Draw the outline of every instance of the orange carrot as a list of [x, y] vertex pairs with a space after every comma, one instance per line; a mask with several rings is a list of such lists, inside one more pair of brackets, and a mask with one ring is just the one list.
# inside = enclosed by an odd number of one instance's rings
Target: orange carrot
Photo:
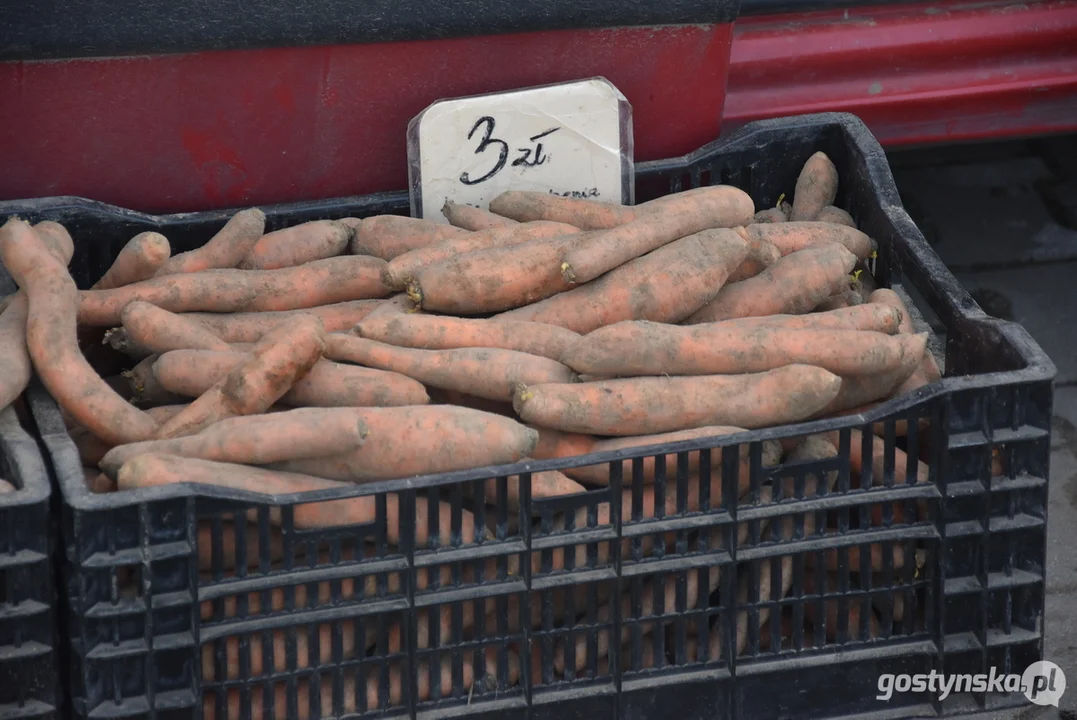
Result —
[[850, 374], [843, 376], [841, 389], [835, 399], [819, 414], [824, 416], [846, 411], [889, 396], [913, 374], [919, 365], [926, 347], [927, 333], [917, 335], [901, 335], [888, 339], [900, 345], [900, 360], [891, 367], [854, 376]]
[[824, 152], [816, 152], [806, 162], [797, 180], [792, 206], [791, 221], [814, 220], [824, 207], [832, 205], [836, 197], [838, 188], [838, 176], [836, 168]]
[[594, 230], [612, 228], [635, 219], [637, 209], [606, 202], [565, 197], [549, 193], [526, 191], [508, 191], [502, 193], [489, 202], [489, 208], [492, 213], [522, 222], [545, 220], [570, 224], [585, 230]]
[[677, 240], [624, 264], [598, 279], [532, 305], [499, 315], [496, 319], [538, 322], [561, 326], [580, 333], [586, 333], [603, 326], [625, 320], [652, 320], [662, 322], [677, 322], [689, 316], [715, 297], [730, 273], [740, 265], [748, 251], [748, 244], [732, 230], [714, 228]]
[[532, 455], [537, 459], [562, 458], [588, 454], [594, 451], [594, 447], [598, 440], [590, 435], [562, 432], [548, 428], [532, 427], [538, 434], [538, 442]]
[[752, 328], [819, 329], [858, 330], [879, 332], [893, 335], [897, 333], [902, 316], [900, 311], [879, 303], [869, 303], [863, 305], [831, 311], [799, 315], [775, 315], [739, 318], [722, 322], [723, 327], [743, 329]]
[[471, 409], [448, 406], [423, 406], [394, 408], [364, 408], [357, 410], [371, 431], [362, 446], [346, 454], [327, 458], [294, 461], [278, 464], [279, 469], [359, 482], [408, 477], [510, 463], [531, 455], [537, 442], [538, 433], [511, 419]]
[[800, 251], [817, 244], [830, 242], [842, 245], [857, 256], [858, 260], [862, 261], [870, 257], [875, 250], [875, 243], [865, 234], [856, 229], [840, 225], [815, 221], [772, 224], [753, 224], [744, 229], [745, 236], [752, 241], [766, 240], [773, 244], [783, 256]]
[[172, 250], [166, 237], [156, 232], [144, 232], [136, 235], [124, 246], [107, 272], [90, 288], [96, 290], [107, 290], [143, 281], [153, 277], [169, 259]]
[[853, 228], [858, 227], [850, 214], [844, 210], [830, 205], [823, 208], [815, 218], [815, 221], [842, 225]]
[[46, 387], [59, 404], [81, 424], [104, 441], [116, 444], [148, 439], [156, 432], [157, 424], [152, 418], [124, 401], [89, 365], [78, 349], [76, 323], [77, 289], [63, 262], [53, 256], [29, 225], [12, 217], [0, 230], [0, 259], [27, 296], [26, 344], [34, 366]]
[[[240, 465], [151, 453], [136, 456], [125, 463], [119, 471], [117, 483], [120, 490], [188, 483], [209, 485], [271, 495], [301, 493], [309, 491], [347, 488], [347, 484], [323, 478]], [[296, 528], [307, 529], [367, 524], [376, 521], [377, 500], [373, 495], [295, 505], [293, 517]], [[400, 511], [398, 494], [386, 494], [386, 539], [391, 544], [400, 545]], [[415, 506], [415, 533], [417, 543], [426, 544], [430, 541], [427, 502], [418, 502]], [[452, 508], [446, 503], [440, 503], [438, 510], [441, 543], [450, 543], [452, 530]], [[476, 536], [472, 513], [460, 509], [460, 535], [470, 540]], [[270, 511], [270, 522], [280, 525], [280, 509], [274, 506]]]
[[219, 268], [235, 268], [240, 264], [263, 234], [266, 220], [264, 213], [255, 207], [237, 213], [202, 247], [173, 256], [160, 267], [154, 275], [158, 277], [180, 273], [192, 273]]
[[790, 365], [763, 373], [733, 376], [647, 377], [565, 385], [540, 385], [518, 389], [513, 405], [523, 421], [566, 431], [613, 435], [642, 435], [688, 429], [708, 425], [729, 425], [751, 429], [802, 420], [817, 413], [838, 395], [841, 379], [824, 369], [800, 365]]
[[115, 492], [117, 488], [115, 482], [105, 474], [90, 467], [83, 467], [84, 476], [84, 480], [87, 490], [93, 493], [104, 493]]
[[490, 348], [466, 348], [447, 350], [420, 350], [398, 347], [342, 334], [331, 334], [327, 340], [326, 356], [333, 360], [352, 362], [382, 370], [399, 373], [431, 386], [455, 391], [493, 400], [510, 401], [518, 384], [569, 383], [576, 381], [576, 374], [560, 363], [550, 359], [509, 350]]
[[386, 263], [370, 257], [338, 257], [309, 263], [300, 267], [261, 271], [226, 269], [205, 272], [169, 275], [110, 290], [93, 290], [80, 293], [79, 322], [87, 325], [110, 326], [118, 324], [123, 307], [138, 299], [173, 312], [203, 311], [218, 312], [291, 310], [355, 300], [386, 297], [389, 292], [380, 279]]
[[586, 234], [575, 244], [564, 252], [560, 267], [565, 280], [576, 283], [588, 282], [634, 258], [641, 256], [675, 240], [707, 229], [737, 227], [749, 223], [755, 210], [751, 198], [741, 190], [728, 186], [713, 186], [663, 198], [633, 222], [606, 230]]
[[73, 239], [65, 227], [55, 221], [42, 221], [33, 226], [35, 231], [53, 254], [62, 259], [65, 265], [69, 264], [74, 252], [74, 246]]
[[850, 289], [844, 289], [823, 300], [815, 309], [816, 312], [830, 312], [836, 310], [846, 309], [863, 304], [863, 298], [856, 292]]
[[501, 216], [486, 210], [464, 204], [460, 204], [447, 200], [442, 208], [442, 213], [451, 225], [471, 231], [480, 231], [495, 228], [509, 227], [518, 224], [516, 220]]
[[135, 301], [126, 306], [121, 313], [121, 321], [129, 339], [153, 353], [163, 353], [175, 349], [198, 349], [228, 352], [232, 347], [202, 325], [182, 315], [174, 314], [145, 302]]
[[746, 317], [780, 314], [803, 314], [811, 311], [823, 300], [845, 285], [849, 273], [856, 261], [856, 257], [839, 244], [822, 244], [786, 256], [755, 277], [723, 287], [713, 300], [687, 319], [687, 325]]
[[540, 323], [462, 318], [416, 314], [383, 315], [376, 317], [368, 317], [355, 326], [355, 333], [360, 337], [401, 347], [421, 349], [447, 349], [484, 347], [512, 350], [557, 360], [568, 346], [581, 336], [562, 327]]
[[311, 316], [299, 315], [283, 323], [261, 339], [252, 358], [221, 379], [183, 411], [160, 427], [157, 438], [166, 439], [195, 434], [212, 424], [231, 417], [261, 413], [265, 411], [292, 387], [295, 382], [309, 371], [325, 350], [324, 332], [319, 321]]
[[[893, 290], [886, 288], [881, 288], [874, 291], [869, 297], [869, 301], [883, 304], [898, 309], [902, 314], [903, 319], [900, 328], [901, 333], [914, 333], [911, 316], [901, 297]], [[941, 379], [941, 373], [938, 364], [930, 350], [925, 350], [922, 366], [913, 377], [914, 386], [905, 389], [909, 391], [927, 383]]]
[[789, 215], [782, 207], [772, 207], [757, 212], [753, 217], [752, 224], [775, 223], [787, 222], [789, 219]]
[[69, 434], [77, 449], [83, 465], [96, 467], [107, 453], [112, 449], [111, 445], [101, 440], [80, 425], [69, 430]]
[[243, 269], [254, 270], [269, 270], [295, 266], [340, 255], [347, 247], [353, 236], [353, 230], [339, 221], [315, 220], [266, 234], [258, 240], [238, 266]]
[[[281, 404], [296, 407], [351, 407], [425, 405], [430, 401], [428, 395], [421, 383], [399, 374], [320, 360], [280, 398]], [[161, 386], [182, 396], [197, 397], [203, 394], [215, 383], [248, 360], [250, 355], [242, 352], [222, 353], [182, 350], [165, 353], [153, 364], [153, 376]]]
[[131, 402], [142, 407], [164, 404], [173, 405], [183, 402], [184, 398], [172, 392], [157, 380], [152, 369], [160, 356], [156, 355], [149, 355], [129, 370], [122, 373], [128, 384], [128, 395]]
[[845, 330], [792, 329], [768, 327], [738, 328], [734, 322], [709, 323], [685, 327], [647, 322], [622, 322], [599, 329], [577, 340], [564, 353], [562, 361], [577, 372], [608, 377], [647, 375], [705, 375], [761, 372], [792, 364], [815, 365], [840, 375], [868, 375], [895, 371], [902, 363], [906, 347], [904, 339], [880, 333]]
[[470, 253], [422, 268], [407, 286], [408, 295], [425, 310], [448, 312], [466, 315], [502, 311], [532, 303], [567, 289], [571, 286], [563, 279], [557, 264], [562, 252], [585, 235], [571, 235], [530, 241], [514, 246], [493, 248]]
[[[543, 471], [530, 474], [530, 493], [533, 500], [563, 496], [586, 492], [586, 488], [559, 471]], [[510, 511], [518, 511], [520, 507], [521, 476], [510, 476], [506, 483], [506, 503]], [[498, 482], [496, 478], [489, 478], [485, 484], [485, 502], [489, 505], [496, 505], [498, 494]]]
[[318, 318], [327, 332], [341, 332], [349, 330], [381, 306], [384, 300], [358, 300], [308, 308], [301, 310], [247, 313], [184, 313], [183, 318], [196, 321], [227, 343], [254, 343], [271, 329], [297, 313], [308, 313]]
[[744, 228], [737, 228], [738, 232], [748, 241], [749, 249], [744, 261], [727, 277], [726, 283], [737, 282], [757, 275], [781, 258], [781, 253], [773, 244], [766, 240], [750, 238]]
[[433, 221], [392, 215], [381, 215], [364, 219], [357, 225], [351, 245], [351, 253], [357, 255], [369, 255], [388, 261], [407, 252], [439, 243], [452, 238], [466, 236], [470, 231]]
[[342, 454], [360, 446], [369, 429], [354, 410], [342, 408], [331, 409], [315, 408], [293, 410], [267, 415], [239, 417], [223, 420], [194, 435], [168, 440], [150, 441], [119, 446], [106, 453], [97, 464], [113, 478], [127, 460], [140, 454], [155, 453], [242, 464], [262, 465], [288, 460]]
[[423, 268], [468, 253], [500, 247], [511, 247], [535, 240], [553, 238], [580, 234], [580, 229], [562, 223], [537, 221], [517, 224], [512, 226], [475, 232], [449, 239], [437, 244], [410, 251], [396, 257], [390, 262], [384, 277], [385, 283], [395, 290], [404, 289], [408, 282], [412, 281]]

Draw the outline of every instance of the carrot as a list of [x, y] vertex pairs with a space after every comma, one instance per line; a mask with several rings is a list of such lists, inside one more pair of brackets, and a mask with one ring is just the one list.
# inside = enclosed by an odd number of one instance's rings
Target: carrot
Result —
[[856, 228], [857, 226], [851, 215], [846, 211], [829, 204], [821, 210], [814, 219], [815, 221], [847, 226], [851, 228]]
[[172, 250], [166, 237], [156, 232], [144, 232], [136, 235], [123, 247], [111, 266], [106, 272], [91, 288], [95, 290], [107, 290], [143, 281], [153, 277], [169, 259]]
[[231, 350], [231, 346], [216, 336], [203, 325], [184, 316], [174, 314], [145, 302], [135, 301], [126, 306], [121, 313], [121, 321], [129, 339], [153, 353], [163, 353], [175, 349], [197, 349], [227, 352]]
[[879, 303], [869, 303], [859, 306], [831, 311], [799, 315], [775, 315], [739, 318], [722, 322], [723, 327], [742, 329], [755, 328], [814, 329], [857, 330], [880, 332], [892, 335], [897, 333], [902, 316], [900, 311]]
[[[766, 240], [746, 238], [749, 244], [749, 250], [744, 260], [729, 276], [726, 281], [728, 283], [737, 282], [757, 275], [781, 258], [781, 253], [773, 244]], [[744, 232], [743, 237], [748, 234]], [[744, 229], [740, 228], [738, 232]]]
[[84, 480], [87, 490], [93, 493], [107, 493], [116, 491], [116, 487], [115, 482], [106, 475], [91, 467], [83, 467]]
[[[0, 410], [10, 405], [22, 394], [29, 383], [33, 370], [33, 366], [26, 340], [26, 328], [29, 311], [29, 301], [25, 291], [21, 290], [11, 295], [8, 303], [0, 312]], [[70, 262], [74, 249], [71, 239], [64, 228], [56, 223], [46, 221], [34, 226], [33, 231], [49, 253], [66, 267]]]
[[[430, 401], [427, 392], [419, 382], [398, 374], [320, 360], [279, 399], [282, 404], [295, 407], [346, 407], [424, 405]], [[206, 392], [213, 384], [248, 360], [249, 354], [240, 352], [224, 353], [185, 350], [164, 353], [153, 366], [153, 376], [161, 386], [178, 395], [196, 397]]]
[[534, 458], [539, 459], [562, 458], [588, 454], [594, 452], [594, 447], [598, 440], [590, 435], [562, 432], [548, 428], [532, 427], [538, 434], [537, 446], [532, 454]]
[[781, 314], [803, 314], [811, 311], [824, 299], [843, 287], [849, 273], [856, 261], [856, 257], [842, 246], [835, 244], [824, 244], [787, 255], [755, 277], [723, 287], [714, 299], [688, 318], [686, 324], [693, 324], [753, 316]]
[[580, 234], [580, 229], [562, 223], [537, 221], [517, 224], [512, 226], [475, 232], [449, 239], [437, 244], [413, 250], [393, 258], [384, 276], [385, 283], [395, 290], [404, 289], [422, 268], [451, 259], [459, 255], [499, 247], [510, 247], [534, 240], [554, 238]]
[[65, 265], [69, 264], [74, 252], [74, 244], [71, 235], [63, 225], [53, 221], [42, 221], [33, 226], [34, 230], [54, 255], [62, 259]]
[[619, 436], [652, 434], [712, 425], [729, 425], [751, 429], [801, 420], [812, 416], [834, 399], [840, 387], [840, 378], [823, 369], [801, 365], [789, 365], [769, 372], [734, 376], [646, 377], [577, 384], [539, 385], [519, 389], [514, 398], [514, 406], [523, 421], [561, 430]]
[[[839, 553], [844, 549], [847, 559], [845, 565], [851, 572], [859, 572], [861, 565], [861, 546], [855, 545], [844, 548], [832, 548], [824, 551], [822, 567], [826, 570], [832, 572], [839, 571], [840, 562]], [[869, 561], [872, 571], [877, 572], [883, 572], [884, 556], [884, 550], [881, 544], [873, 544], [868, 547]], [[903, 569], [905, 564], [905, 555], [903, 547], [897, 544], [887, 546], [887, 550], [892, 554], [891, 562], [894, 569], [899, 570]], [[805, 554], [805, 567], [814, 570], [818, 564], [817, 554], [813, 552]], [[914, 558], [919, 566], [919, 558]], [[806, 577], [811, 573], [805, 573]]]
[[76, 323], [77, 289], [63, 262], [53, 256], [29, 225], [12, 217], [0, 230], [0, 259], [27, 296], [26, 344], [34, 366], [51, 395], [81, 424], [102, 440], [116, 444], [151, 438], [157, 429], [157, 423], [149, 416], [124, 401], [89, 365], [78, 349]]
[[[724, 426], [707, 426], [689, 430], [667, 433], [598, 440], [588, 452], [596, 453], [619, 450], [626, 450], [696, 439], [722, 436], [746, 431], [740, 428]], [[609, 479], [610, 463], [568, 468], [562, 470], [566, 475], [589, 486], [607, 486]], [[779, 445], [768, 440], [763, 446], [763, 465], [777, 465], [781, 458]], [[654, 483], [656, 475], [656, 460], [652, 457], [644, 457], [641, 463], [641, 481], [646, 484]], [[679, 471], [678, 453], [664, 454], [666, 479], [673, 483]], [[622, 465], [622, 483], [628, 483], [634, 480], [634, 460], [623, 460]], [[687, 472], [693, 475], [698, 473], [701, 452], [695, 451], [688, 454]], [[711, 466], [713, 473], [720, 474], [721, 449], [712, 450]], [[748, 462], [742, 462], [742, 472], [747, 480]], [[748, 461], [747, 446], [743, 446], [743, 460]]]
[[423, 309], [468, 315], [507, 310], [538, 301], [569, 288], [558, 268], [559, 257], [566, 248], [579, 241], [584, 235], [571, 235], [530, 241], [517, 245], [473, 252], [422, 268], [407, 286], [407, 295]]
[[202, 247], [173, 256], [156, 271], [155, 278], [180, 273], [192, 273], [219, 268], [235, 268], [242, 262], [255, 244], [263, 235], [266, 219], [264, 212], [257, 208], [251, 208], [239, 212], [232, 216], [220, 231], [215, 235]]
[[549, 221], [566, 223], [587, 230], [593, 230], [613, 228], [635, 219], [638, 211], [634, 208], [611, 203], [565, 197], [548, 193], [529, 191], [506, 191], [491, 200], [488, 207], [492, 213], [521, 222], [538, 221]]
[[354, 331], [360, 337], [400, 347], [435, 350], [484, 347], [516, 351], [557, 360], [568, 346], [580, 336], [576, 333], [558, 326], [539, 323], [463, 318], [417, 314], [383, 315], [379, 317], [368, 317], [356, 325]]
[[315, 220], [266, 234], [259, 238], [237, 267], [252, 270], [269, 270], [295, 266], [340, 255], [347, 247], [353, 236], [353, 229], [337, 221]]
[[532, 305], [499, 315], [496, 319], [532, 321], [562, 326], [579, 333], [586, 333], [606, 325], [625, 320], [653, 320], [661, 322], [677, 322], [689, 316], [716, 296], [729, 274], [739, 266], [748, 252], [748, 244], [732, 230], [716, 229], [705, 231], [683, 238], [626, 263], [598, 279]]
[[887, 339], [900, 348], [898, 361], [890, 367], [856, 375], [843, 375], [842, 386], [836, 398], [819, 414], [828, 415], [849, 410], [889, 396], [915, 372], [923, 355], [927, 340], [927, 332], [919, 335], [902, 335]]
[[0, 479], [0, 494], [14, 493], [18, 490], [14, 485], [4, 480]]
[[77, 426], [69, 430], [69, 434], [78, 452], [83, 465], [96, 467], [102, 459], [112, 448], [111, 444], [106, 443], [81, 426]]
[[[536, 500], [563, 496], [586, 492], [588, 489], [559, 471], [543, 471], [531, 474], [529, 483], [531, 498]], [[518, 512], [520, 507], [520, 486], [523, 481], [521, 476], [510, 476], [506, 483], [506, 502], [510, 511]], [[489, 505], [496, 505], [498, 494], [498, 482], [496, 478], [491, 478], [485, 481], [485, 502]]]
[[275, 326], [298, 313], [308, 313], [320, 319], [326, 332], [341, 332], [349, 330], [381, 306], [386, 301], [378, 300], [356, 300], [325, 305], [298, 310], [267, 312], [241, 313], [185, 313], [183, 317], [197, 322], [227, 343], [253, 343]]
[[836, 168], [824, 152], [816, 152], [806, 162], [797, 180], [793, 199], [791, 221], [814, 220], [824, 207], [832, 205], [836, 197], [838, 188], [838, 176]]
[[823, 300], [815, 309], [816, 312], [827, 312], [855, 307], [859, 305], [863, 304], [863, 298], [856, 292], [846, 288]]
[[132, 368], [122, 373], [128, 384], [128, 396], [130, 401], [137, 405], [144, 406], [163, 405], [175, 405], [185, 401], [182, 396], [171, 391], [158, 381], [153, 370], [155, 364], [160, 356], [156, 355], [149, 355], [138, 363]]
[[[245, 547], [245, 558], [238, 557], [238, 532], [233, 522], [225, 521], [221, 523], [221, 534], [218, 550], [221, 557], [221, 564], [224, 569], [236, 569], [241, 563], [247, 567], [256, 567], [261, 563], [260, 530], [257, 523], [246, 523], [244, 537]], [[213, 541], [212, 522], [200, 521], [197, 528], [199, 571], [208, 572], [213, 569]], [[270, 563], [275, 563], [283, 557], [283, 536], [278, 528], [269, 527], [269, 543], [265, 554]], [[274, 588], [270, 604], [276, 610], [284, 610], [283, 588]], [[248, 599], [248, 607], [251, 614], [259, 613], [260, 593], [251, 593]], [[306, 586], [296, 586], [295, 608], [303, 608], [306, 597]], [[213, 617], [213, 601], [207, 601], [202, 603], [202, 618], [207, 619]], [[233, 597], [225, 598], [225, 616], [235, 616], [235, 602]], [[295, 543], [293, 550], [296, 556], [305, 555], [305, 543]]]
[[279, 469], [360, 482], [398, 478], [510, 463], [531, 455], [537, 443], [537, 432], [511, 419], [471, 409], [448, 406], [422, 406], [395, 408], [365, 408], [357, 410], [370, 429], [370, 433], [361, 447], [343, 455], [313, 460], [302, 460], [278, 464]]
[[464, 204], [460, 204], [447, 200], [442, 208], [441, 212], [451, 225], [471, 231], [481, 231], [496, 228], [510, 227], [517, 224], [517, 221], [483, 209]]
[[789, 216], [782, 207], [772, 207], [760, 211], [755, 214], [752, 219], [751, 224], [776, 223], [788, 222]]
[[[117, 483], [120, 490], [188, 483], [209, 485], [271, 495], [303, 493], [309, 491], [347, 488], [349, 484], [323, 478], [240, 465], [151, 453], [136, 456], [125, 463], [118, 473]], [[373, 495], [294, 505], [293, 517], [296, 528], [309, 529], [368, 524], [376, 521], [377, 500]], [[384, 496], [386, 503], [386, 540], [393, 545], [401, 544], [399, 496], [391, 493]], [[426, 546], [430, 541], [427, 502], [418, 502], [415, 506], [415, 542]], [[439, 503], [439, 542], [450, 545], [452, 535], [452, 509], [448, 503]], [[466, 510], [460, 510], [459, 536], [469, 540], [476, 536], [473, 515]], [[270, 521], [275, 525], [280, 525], [280, 509], [274, 506], [270, 511]]]
[[[893, 290], [886, 288], [880, 288], [871, 293], [869, 297], [870, 302], [880, 303], [895, 308], [901, 312], [903, 319], [899, 331], [903, 333], [910, 333], [914, 332], [911, 316], [901, 297]], [[922, 380], [924, 384], [941, 379], [941, 373], [938, 364], [930, 350], [926, 350], [920, 370], [914, 376], [918, 382]]]
[[197, 434], [180, 438], [128, 444], [113, 448], [99, 461], [100, 468], [113, 477], [127, 460], [140, 454], [156, 453], [233, 463], [261, 465], [288, 460], [342, 454], [360, 446], [369, 430], [354, 410], [342, 408], [328, 409], [314, 408], [293, 410], [261, 416], [236, 417], [213, 424]]
[[814, 245], [831, 242], [842, 245], [857, 256], [858, 260], [867, 260], [876, 249], [874, 241], [865, 234], [854, 228], [833, 224], [813, 221], [772, 224], [754, 224], [744, 228], [744, 235], [751, 241], [768, 241], [774, 245], [783, 256], [803, 250]]
[[136, 300], [148, 302], [171, 312], [207, 311], [217, 312], [294, 310], [348, 301], [385, 297], [390, 293], [380, 280], [385, 263], [369, 257], [338, 257], [313, 262], [299, 267], [262, 271], [226, 269], [209, 272], [187, 273], [155, 278], [112, 290], [93, 290], [80, 293], [79, 322], [86, 325], [110, 326], [118, 324], [123, 307]]
[[221, 379], [183, 411], [162, 426], [157, 438], [166, 439], [194, 434], [214, 423], [230, 417], [257, 414], [265, 411], [292, 387], [295, 382], [309, 371], [325, 350], [324, 332], [319, 321], [311, 316], [300, 315], [287, 321], [263, 337], [251, 358]]
[[625, 225], [584, 235], [578, 243], [566, 249], [561, 260], [560, 267], [565, 280], [574, 283], [588, 282], [634, 258], [641, 256], [675, 240], [707, 229], [735, 227], [747, 224], [755, 211], [750, 196], [736, 188], [718, 185], [665, 197], [646, 212], [641, 211], [639, 219]]
[[433, 221], [392, 215], [382, 215], [363, 219], [356, 227], [350, 250], [354, 255], [369, 255], [387, 261], [412, 250], [437, 244], [451, 238], [466, 236], [470, 231]]
[[403, 348], [341, 334], [331, 334], [328, 339], [326, 354], [330, 359], [351, 362], [387, 371], [396, 372], [431, 386], [451, 390], [489, 399], [506, 401], [512, 398], [517, 383], [532, 384], [547, 382], [567, 383], [576, 381], [575, 374], [557, 361], [514, 351], [491, 348], [466, 348], [447, 350], [422, 350]]
[[873, 332], [829, 329], [792, 329], [769, 327], [737, 327], [735, 321], [700, 324], [687, 327], [641, 321], [617, 323], [594, 331], [574, 342], [563, 354], [563, 362], [577, 372], [608, 377], [647, 375], [705, 375], [761, 372], [792, 364], [814, 365], [841, 375], [868, 375], [895, 371], [902, 363], [907, 345], [903, 338]]

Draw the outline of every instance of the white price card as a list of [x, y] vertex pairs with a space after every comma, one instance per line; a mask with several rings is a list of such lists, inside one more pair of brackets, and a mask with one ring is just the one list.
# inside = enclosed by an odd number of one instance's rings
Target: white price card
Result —
[[508, 190], [538, 191], [617, 204], [634, 204], [633, 139], [631, 107], [625, 97], [605, 78], [597, 78], [471, 97], [441, 100], [431, 105], [411, 121], [408, 130], [409, 179], [412, 216], [445, 222], [441, 209], [447, 201], [486, 209], [491, 199]]

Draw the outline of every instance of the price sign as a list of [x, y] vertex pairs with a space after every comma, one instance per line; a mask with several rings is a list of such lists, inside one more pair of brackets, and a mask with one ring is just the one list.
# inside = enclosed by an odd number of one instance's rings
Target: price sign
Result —
[[441, 210], [447, 200], [486, 209], [490, 200], [506, 190], [540, 191], [618, 204], [634, 203], [632, 127], [631, 108], [624, 96], [603, 77], [586, 80], [436, 102], [411, 121], [408, 131], [409, 176], [412, 216], [444, 221]]

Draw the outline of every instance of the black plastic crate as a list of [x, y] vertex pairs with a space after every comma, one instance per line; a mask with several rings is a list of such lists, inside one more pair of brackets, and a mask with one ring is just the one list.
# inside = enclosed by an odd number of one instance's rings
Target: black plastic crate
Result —
[[53, 531], [50, 514], [51, 489], [49, 476], [40, 449], [32, 436], [21, 427], [14, 405], [0, 410], [0, 478], [15, 486], [16, 492], [0, 493], [0, 719], [19, 718], [61, 718], [62, 687], [59, 679], [60, 661], [58, 655], [56, 596], [54, 580]]
[[[946, 379], [862, 415], [616, 453], [521, 464], [281, 497], [179, 485], [99, 496], [86, 491], [76, 450], [51, 399], [37, 386], [30, 391], [32, 410], [63, 489], [64, 568], [70, 613], [73, 710], [77, 717], [184, 717], [274, 717], [310, 717], [371, 712], [395, 717], [582, 718], [722, 717], [726, 718], [942, 715], [1023, 703], [1023, 696], [956, 694], [944, 701], [912, 693], [876, 700], [880, 673], [1021, 671], [1042, 654], [1047, 493], [1053, 366], [1021, 327], [987, 317], [950, 274], [903, 211], [882, 149], [858, 119], [831, 114], [757, 122], [686, 157], [637, 165], [637, 200], [717, 182], [740, 186], [763, 208], [792, 190], [801, 165], [816, 150], [826, 151], [841, 173], [838, 201], [881, 246], [875, 275], [882, 285], [902, 284], [931, 323], [944, 329]], [[228, 212], [152, 217], [70, 197], [0, 204], [0, 213], [63, 221], [76, 237], [75, 277], [83, 288], [100, 275], [131, 234], [152, 228], [166, 233], [177, 251], [194, 247], [225, 222]], [[571, 497], [532, 502], [527, 481], [519, 484], [522, 524], [510, 523], [505, 497], [510, 485], [540, 470], [609, 463], [610, 487]], [[266, 208], [270, 229], [316, 218], [408, 211], [405, 193]], [[314, 531], [296, 528], [294, 509], [302, 501], [367, 497], [375, 519], [371, 524]], [[834, 431], [837, 458], [762, 466], [764, 451], [774, 440]], [[829, 618], [818, 636], [792, 631], [787, 646], [773, 649], [777, 622], [758, 628], [761, 616]], [[901, 446], [927, 466], [927, 483], [895, 471], [898, 422], [927, 426]], [[880, 486], [861, 491], [850, 486], [851, 457], [879, 458]], [[767, 577], [782, 581], [783, 565], [792, 568], [789, 594], [737, 593]], [[731, 641], [741, 612], [752, 629], [742, 650]], [[601, 632], [614, 636], [608, 663], [595, 662]], [[387, 543], [391, 508], [400, 512], [399, 544]], [[924, 519], [905, 522], [895, 510], [918, 505], [927, 510]], [[740, 452], [751, 470], [747, 493], [738, 492]], [[875, 421], [884, 423], [881, 447], [862, 441]], [[494, 478], [495, 505], [470, 502]], [[655, 482], [642, 484], [643, 458], [655, 458]], [[886, 610], [879, 627], [867, 624], [875, 606]], [[225, 553], [236, 554], [234, 574], [223, 571]], [[833, 480], [833, 487], [807, 491], [821, 476]], [[889, 619], [897, 602], [906, 609], [900, 622]], [[270, 525], [270, 507], [281, 506], [279, 525]], [[402, 680], [397, 698], [391, 696], [393, 673]], [[429, 668], [446, 670], [443, 689]], [[872, 549], [880, 555], [880, 570], [872, 573]], [[649, 502], [665, 511], [641, 512]], [[831, 556], [837, 571], [823, 573]]]

